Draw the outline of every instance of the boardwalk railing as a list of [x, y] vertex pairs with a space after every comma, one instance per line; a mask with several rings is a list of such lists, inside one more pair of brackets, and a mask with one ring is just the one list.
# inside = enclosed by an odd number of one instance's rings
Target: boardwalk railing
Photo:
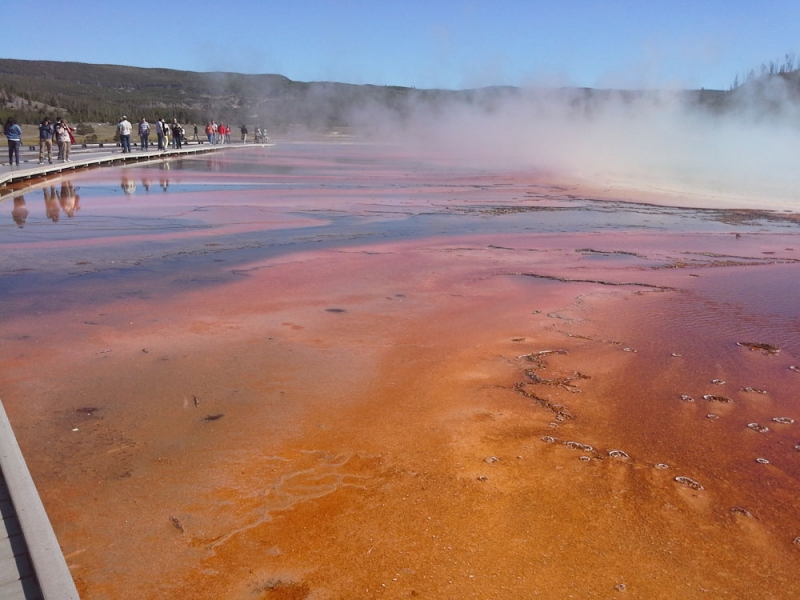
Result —
[[[11, 508], [15, 512], [41, 594], [29, 591], [33, 585], [24, 581], [30, 578], [30, 573], [17, 573], [18, 586], [14, 585], [13, 572], [6, 591], [2, 597], [24, 599], [40, 597], [46, 600], [78, 600], [79, 596], [69, 569], [26, 464], [3, 406], [0, 400], [0, 466], [11, 500], [11, 506], [2, 511], [7, 514]], [[13, 556], [14, 560], [6, 560], [6, 570], [18, 568], [26, 563]], [[8, 522], [15, 522], [12, 517]]]

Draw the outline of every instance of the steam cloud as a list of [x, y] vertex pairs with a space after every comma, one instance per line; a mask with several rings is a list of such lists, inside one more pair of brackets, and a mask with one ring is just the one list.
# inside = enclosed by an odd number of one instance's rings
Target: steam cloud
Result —
[[410, 145], [420, 152], [435, 152], [474, 165], [557, 172], [595, 181], [705, 195], [710, 205], [795, 209], [800, 188], [800, 170], [797, 165], [800, 147], [800, 107], [790, 83], [778, 77], [729, 92], [624, 92], [572, 89], [490, 89], [467, 93], [455, 100], [433, 101], [421, 91], [397, 110], [361, 106], [349, 119], [364, 133]]

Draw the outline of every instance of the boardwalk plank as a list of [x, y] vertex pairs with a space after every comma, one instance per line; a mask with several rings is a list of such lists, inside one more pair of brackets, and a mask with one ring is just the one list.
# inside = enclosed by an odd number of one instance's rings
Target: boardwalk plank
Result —
[[27, 549], [23, 536], [19, 535], [9, 537], [4, 530], [0, 528], [0, 533], [3, 537], [0, 537], [0, 560], [16, 556], [27, 553]]
[[40, 590], [35, 577], [28, 577], [22, 580], [18, 579], [12, 582], [8, 582], [4, 584], [0, 584], [0, 597], [3, 600], [43, 600], [43, 596]]
[[33, 576], [34, 574], [33, 568], [29, 558], [25, 555], [20, 556], [14, 556], [0, 561], [0, 584]]

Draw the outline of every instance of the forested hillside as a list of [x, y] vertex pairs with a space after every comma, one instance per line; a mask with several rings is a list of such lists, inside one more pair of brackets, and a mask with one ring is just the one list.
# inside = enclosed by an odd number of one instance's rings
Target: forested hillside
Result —
[[182, 122], [202, 123], [211, 118], [231, 123], [262, 123], [273, 128], [299, 123], [315, 128], [340, 125], [349, 107], [370, 102], [391, 106], [395, 98], [404, 96], [410, 90], [403, 88], [326, 83], [305, 83], [292, 81], [280, 75], [250, 75], [217, 72], [207, 73], [78, 63], [0, 59], [0, 116], [14, 115], [22, 122], [35, 123], [45, 114], [68, 116], [71, 122], [116, 122], [122, 113], [134, 118], [138, 115], [176, 117]]

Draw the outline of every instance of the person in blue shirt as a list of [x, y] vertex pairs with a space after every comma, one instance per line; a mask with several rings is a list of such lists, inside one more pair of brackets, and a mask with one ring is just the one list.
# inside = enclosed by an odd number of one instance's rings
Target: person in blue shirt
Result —
[[19, 158], [21, 143], [21, 130], [14, 117], [8, 117], [8, 118], [4, 127], [4, 133], [8, 139], [9, 162], [10, 166], [14, 164], [14, 159], [16, 159], [16, 166], [19, 166]]
[[49, 163], [52, 164], [52, 140], [54, 133], [54, 128], [47, 117], [39, 125], [39, 165], [43, 164], [46, 150], [46, 155]]

